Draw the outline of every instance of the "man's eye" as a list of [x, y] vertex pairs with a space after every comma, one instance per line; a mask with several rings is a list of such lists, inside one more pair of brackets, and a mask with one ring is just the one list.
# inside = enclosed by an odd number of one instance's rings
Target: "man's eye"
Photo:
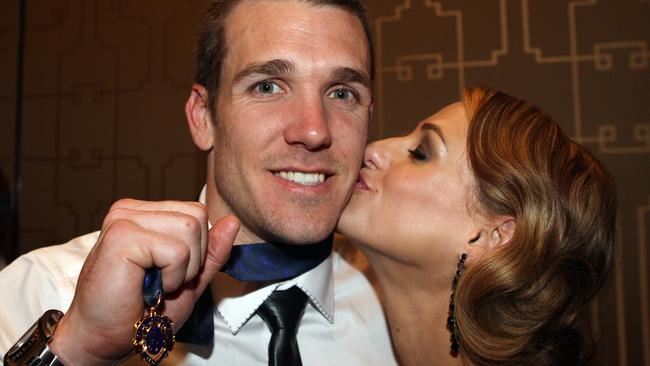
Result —
[[254, 90], [257, 92], [264, 94], [272, 94], [281, 92], [282, 90], [276, 83], [269, 81], [263, 81], [255, 85]]
[[415, 149], [408, 149], [408, 151], [412, 159], [418, 161], [427, 161], [428, 159], [428, 157], [421, 151], [417, 148]]
[[356, 99], [356, 95], [351, 91], [347, 89], [340, 88], [331, 92], [328, 96], [328, 97], [345, 101], [351, 101], [355, 99]]

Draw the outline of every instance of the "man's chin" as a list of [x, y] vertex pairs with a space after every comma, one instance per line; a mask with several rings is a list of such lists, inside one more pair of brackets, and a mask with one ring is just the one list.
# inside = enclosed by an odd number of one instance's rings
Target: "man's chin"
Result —
[[330, 225], [325, 226], [321, 224], [316, 227], [308, 227], [314, 225], [306, 225], [301, 223], [289, 228], [279, 228], [279, 230], [275, 230], [270, 236], [270, 240], [274, 242], [279, 242], [292, 245], [312, 245], [321, 242], [329, 237], [334, 232], [334, 222]]
[[253, 220], [244, 220], [245, 224], [252, 224], [251, 231], [256, 233], [266, 241], [279, 242], [294, 245], [309, 245], [321, 242], [332, 234], [342, 210], [343, 203], [333, 204], [341, 200], [331, 198], [326, 201], [313, 202], [309, 205], [302, 201], [300, 205], [288, 201], [282, 205], [278, 204], [273, 206], [268, 205], [261, 207], [256, 211], [260, 214]]

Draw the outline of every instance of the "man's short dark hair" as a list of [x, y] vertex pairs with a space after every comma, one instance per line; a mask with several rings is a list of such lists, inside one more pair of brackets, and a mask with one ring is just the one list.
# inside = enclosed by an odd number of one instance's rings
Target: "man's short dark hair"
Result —
[[[228, 16], [234, 7], [244, 0], [212, 0], [206, 10], [198, 27], [197, 58], [195, 81], [205, 87], [208, 92], [210, 112], [214, 114], [216, 105], [216, 96], [218, 90], [223, 58], [226, 52], [225, 29], [225, 24]], [[370, 78], [374, 81], [374, 55], [372, 43], [372, 36], [366, 10], [361, 0], [293, 0], [319, 6], [331, 6], [347, 10], [358, 18], [363, 27], [368, 43], [370, 62]]]

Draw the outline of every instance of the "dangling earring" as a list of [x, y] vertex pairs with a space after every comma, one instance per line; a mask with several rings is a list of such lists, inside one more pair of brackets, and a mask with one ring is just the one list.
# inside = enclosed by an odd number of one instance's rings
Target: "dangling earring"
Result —
[[459, 279], [462, 274], [467, 257], [467, 253], [461, 253], [457, 266], [457, 270], [452, 282], [452, 290], [450, 298], [448, 319], [447, 320], [447, 327], [451, 333], [450, 342], [451, 340], [451, 353], [453, 356], [457, 356], [460, 347], [458, 343], [458, 336], [456, 320], [454, 311], [455, 309], [455, 293]]

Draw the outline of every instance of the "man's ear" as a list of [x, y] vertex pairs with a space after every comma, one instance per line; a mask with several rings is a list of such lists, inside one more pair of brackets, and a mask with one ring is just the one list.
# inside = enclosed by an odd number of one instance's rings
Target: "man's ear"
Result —
[[207, 90], [201, 84], [193, 84], [190, 95], [185, 105], [185, 113], [188, 125], [194, 142], [197, 147], [205, 151], [210, 150], [213, 146], [213, 127], [210, 109], [209, 108], [209, 98]]

